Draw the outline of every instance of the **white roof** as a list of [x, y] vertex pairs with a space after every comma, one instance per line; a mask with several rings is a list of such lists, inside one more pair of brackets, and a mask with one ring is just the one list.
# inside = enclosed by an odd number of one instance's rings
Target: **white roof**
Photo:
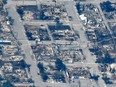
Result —
[[81, 15], [80, 16], [81, 20], [87, 20], [87, 17], [83, 16], [85, 15], [83, 14]]
[[113, 69], [116, 69], [116, 64], [112, 63], [114, 64], [112, 64], [109, 66]]

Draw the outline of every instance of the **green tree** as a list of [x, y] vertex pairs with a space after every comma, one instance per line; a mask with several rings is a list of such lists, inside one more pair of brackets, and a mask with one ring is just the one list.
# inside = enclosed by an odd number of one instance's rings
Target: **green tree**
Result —
[[66, 70], [66, 66], [63, 64], [62, 60], [61, 60], [57, 58], [55, 62], [56, 67], [58, 71], [65, 71]]
[[3, 83], [2, 87], [14, 87], [14, 85], [9, 81], [5, 81], [7, 82]]

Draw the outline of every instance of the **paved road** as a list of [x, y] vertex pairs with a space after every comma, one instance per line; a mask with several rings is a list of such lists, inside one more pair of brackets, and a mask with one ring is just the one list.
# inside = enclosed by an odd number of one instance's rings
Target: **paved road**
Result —
[[32, 58], [33, 53], [31, 49], [30, 44], [25, 34], [24, 28], [21, 21], [20, 22], [20, 17], [19, 16], [15, 10], [15, 7], [11, 6], [10, 6], [9, 10], [8, 8], [9, 16], [10, 16], [14, 19], [14, 23], [13, 28], [14, 33], [17, 32], [17, 33], [16, 37], [18, 41], [22, 44], [21, 47], [24, 53], [25, 53], [26, 59], [25, 59], [27, 63], [31, 65], [30, 70], [31, 75], [33, 80], [34, 80], [34, 85], [37, 87], [43, 87], [42, 81], [40, 76], [37, 75], [38, 71], [39, 71], [37, 67], [36, 63]]
[[22, 23], [27, 24], [28, 24], [32, 25], [30, 24], [34, 25], [39, 24], [40, 25], [53, 24], [57, 24], [55, 22], [51, 21], [46, 21], [36, 20], [33, 20], [29, 21], [25, 21]]
[[76, 12], [77, 14], [77, 10], [74, 8], [76, 8], [74, 2], [70, 1], [67, 2], [66, 0], [64, 3], [69, 17], [70, 16], [71, 16], [73, 21], [72, 20], [73, 24], [81, 23], [78, 21], [77, 15]]
[[[88, 41], [85, 35], [85, 32], [82, 30], [83, 26], [81, 23], [79, 16], [79, 14], [75, 12], [77, 11], [75, 9], [77, 8], [73, 7], [74, 5], [74, 3], [71, 4], [71, 1], [69, 5], [68, 3], [68, 7], [72, 7], [74, 9], [66, 9], [71, 11], [68, 12], [71, 12], [73, 17], [74, 17], [74, 20], [71, 22], [74, 27], [74, 30], [79, 32], [80, 38], [80, 42], [82, 42], [86, 44], [86, 48], [84, 45], [84, 47], [81, 45], [80, 45], [87, 60], [87, 63], [90, 64], [90, 66], [92, 69], [91, 68], [90, 72], [101, 76], [100, 72], [98, 68], [98, 66], [95, 62], [96, 57], [91, 55], [91, 54], [88, 48], [87, 49]], [[101, 77], [100, 77], [98, 81], [100, 87], [106, 87], [105, 83], [104, 82]], [[80, 21], [78, 22], [80, 23], [74, 24], [76, 19], [76, 21]], [[97, 3], [99, 2], [93, 1], [90, 2], [92, 3]], [[88, 66], [85, 62], [84, 65], [84, 66]], [[86, 3], [87, 2], [88, 4], [89, 2], [86, 1], [86, 2], [83, 2]], [[92, 67], [91, 65], [92, 64]]]
[[[14, 7], [17, 3], [17, 5], [22, 4], [39, 4], [41, 1], [43, 4], [43, 1], [41, 0], [32, 1], [32, 3], [28, 2], [21, 2], [23, 1], [13, 3], [12, 0], [8, 0], [9, 2], [8, 1], [9, 10], [8, 8], [9, 14], [14, 20], [15, 18], [14, 26], [13, 24], [13, 29], [14, 33], [18, 40], [19, 41], [22, 43], [21, 47], [24, 52], [26, 55], [26, 62], [29, 64], [31, 64], [31, 69], [30, 67], [32, 78], [33, 79], [35, 83], [34, 83], [36, 87], [44, 87], [46, 86], [59, 87], [60, 84], [61, 86], [62, 87], [75, 87], [71, 85], [73, 84], [69, 85], [62, 83], [43, 83], [40, 76], [37, 75], [38, 70], [39, 71], [36, 65], [36, 61], [35, 61], [30, 57], [33, 55], [30, 45], [30, 43], [27, 38], [25, 34], [24, 28], [19, 16], [15, 10], [15, 7]], [[71, 23], [72, 27], [73, 26], [75, 31], [79, 32], [80, 36], [80, 41], [78, 42], [83, 43], [85, 44], [83, 45], [80, 44], [80, 45], [86, 58], [87, 58], [87, 63], [83, 63], [83, 65], [83, 66], [87, 67], [85, 66], [89, 66], [93, 69], [91, 69], [91, 73], [96, 73], [97, 75], [101, 75], [99, 69], [98, 71], [98, 66], [95, 62], [96, 57], [91, 55], [91, 54], [87, 46], [89, 42], [88, 41], [83, 30], [81, 29], [83, 26], [80, 20], [79, 15], [78, 13], [77, 15], [77, 9], [76, 11], [75, 3], [73, 1], [69, 0], [63, 0], [63, 3], [66, 4], [66, 8], [68, 13], [68, 15], [73, 17], [73, 21], [69, 23]], [[82, 3], [90, 3], [97, 4], [101, 2], [101, 1], [105, 1], [103, 0], [90, 0], [89, 2], [87, 1]], [[102, 81], [101, 76], [98, 81], [99, 85], [98, 87], [106, 87], [103, 80]], [[49, 42], [39, 42], [42, 44], [50, 44], [55, 42], [51, 41]], [[31, 24], [36, 23], [45, 23], [46, 25], [46, 22], [42, 22], [38, 21], [39, 22], [24, 22], [26, 23], [30, 23], [28, 24], [33, 23]], [[62, 43], [69, 44], [71, 43], [63, 41], [62, 42]], [[61, 43], [60, 41], [56, 41], [55, 43]], [[103, 13], [100, 12], [102, 15], [103, 17]], [[80, 63], [76, 64], [74, 65], [78, 65]], [[107, 27], [107, 23], [105, 23]], [[78, 85], [75, 86], [76, 87], [78, 87]], [[77, 44], [76, 42], [73, 43]], [[80, 65], [81, 64], [82, 64], [81, 62]], [[104, 20], [105, 22], [105, 19]]]
[[44, 83], [39, 75], [37, 75], [38, 71], [39, 71], [37, 67], [36, 61], [32, 59], [33, 52], [32, 51], [31, 46], [30, 48], [30, 43], [27, 38], [25, 34], [25, 32], [22, 21], [20, 19], [19, 15], [18, 15], [14, 6], [10, 6], [11, 4], [6, 5], [10, 7], [8, 7], [9, 16], [11, 16], [14, 20], [13, 30], [14, 34], [19, 42], [22, 44], [21, 47], [21, 48], [23, 51], [26, 57], [25, 60], [27, 61], [25, 62], [31, 65], [30, 70], [31, 75], [33, 80], [34, 80], [34, 83], [35, 87], [44, 87], [48, 86], [55, 87], [59, 87], [59, 85], [62, 87], [70, 87], [65, 83]]
[[31, 0], [30, 1], [20, 0], [8, 0], [8, 3], [11, 5], [33, 5], [37, 4], [36, 0], [35, 1]]

